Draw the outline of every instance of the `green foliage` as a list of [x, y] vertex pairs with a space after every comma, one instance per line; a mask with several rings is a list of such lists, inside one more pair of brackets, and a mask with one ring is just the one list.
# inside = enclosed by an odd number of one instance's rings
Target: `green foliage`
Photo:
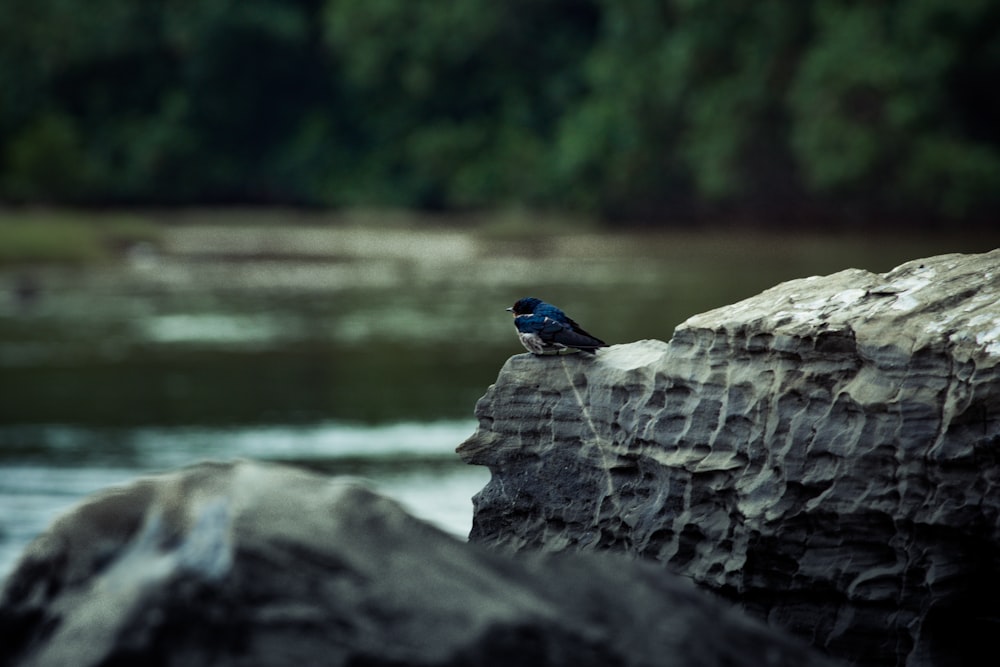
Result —
[[328, 3], [324, 23], [326, 38], [352, 91], [352, 98], [364, 115], [359, 130], [365, 140], [354, 155], [365, 182], [359, 184], [361, 192], [378, 192], [380, 184], [393, 184], [398, 203], [431, 207], [477, 207], [542, 202], [552, 196], [547, 154], [560, 116], [583, 86], [574, 62], [584, 54], [596, 16], [586, 2], [559, 3], [523, 0], [501, 3], [478, 0], [448, 3], [419, 0], [403, 3], [387, 0], [343, 0]]
[[89, 165], [76, 125], [72, 119], [62, 114], [53, 113], [41, 116], [21, 129], [7, 144], [5, 154], [6, 173], [0, 186], [15, 198], [40, 201], [51, 199], [66, 201], [81, 196], [87, 184]]
[[900, 117], [901, 97], [904, 93], [902, 75], [906, 65], [906, 54], [892, 47], [885, 39], [884, 8], [874, 4], [843, 5], [826, 1], [818, 5], [819, 21], [817, 34], [805, 55], [789, 92], [790, 105], [793, 115], [792, 144], [805, 169], [806, 178], [811, 187], [821, 190], [863, 185], [882, 165], [886, 152], [892, 152], [906, 128]]
[[997, 146], [968, 140], [963, 134], [960, 120], [950, 116], [949, 74], [965, 64], [958, 61], [959, 40], [979, 14], [952, 3], [925, 0], [897, 18], [895, 8], [880, 4], [847, 5], [830, 1], [818, 4], [819, 28], [788, 95], [794, 119], [792, 142], [806, 174], [808, 184], [816, 191], [841, 193], [866, 192], [929, 206], [947, 216], [957, 218], [991, 201], [1000, 185]]
[[171, 0], [156, 3], [121, 0], [38, 0], [0, 4], [0, 199], [18, 202], [89, 203], [268, 203], [444, 209], [528, 208], [667, 219], [688, 213], [738, 212], [765, 218], [782, 209], [819, 211], [839, 203], [855, 211], [927, 214], [959, 221], [991, 216], [1000, 194], [1000, 5], [990, 0], [888, 0], [872, 3], [839, 0], [714, 3], [698, 0], [454, 0]]

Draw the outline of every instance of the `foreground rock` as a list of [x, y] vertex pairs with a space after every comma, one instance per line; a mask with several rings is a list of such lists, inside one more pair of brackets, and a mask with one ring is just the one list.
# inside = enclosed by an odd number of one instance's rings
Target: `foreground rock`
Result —
[[397, 504], [351, 483], [281, 467], [239, 463], [200, 466], [97, 495], [74, 510], [28, 548], [0, 600], [0, 664], [28, 666], [153, 665], [423, 665], [784, 665], [821, 664], [806, 650], [653, 566], [606, 558], [528, 558], [516, 561], [455, 540], [405, 513]]
[[466, 461], [491, 468], [492, 480], [476, 497], [472, 541], [496, 547], [553, 551], [614, 550], [650, 558], [740, 602], [753, 613], [804, 636], [830, 654], [871, 665], [981, 664], [981, 651], [992, 650], [1000, 592], [1000, 251], [974, 256], [950, 255], [909, 263], [881, 276], [857, 270], [782, 284], [751, 299], [694, 317], [678, 327], [671, 342], [647, 341], [612, 347], [595, 357], [512, 357], [476, 408], [480, 429], [457, 450]]

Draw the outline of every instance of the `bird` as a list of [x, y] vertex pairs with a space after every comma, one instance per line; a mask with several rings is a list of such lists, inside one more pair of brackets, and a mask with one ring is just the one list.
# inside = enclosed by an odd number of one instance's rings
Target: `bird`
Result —
[[569, 354], [580, 351], [590, 354], [596, 354], [597, 348], [607, 347], [606, 343], [585, 331], [559, 308], [534, 297], [526, 297], [518, 300], [513, 306], [505, 309], [513, 314], [515, 327], [520, 341], [527, 351], [537, 355]]

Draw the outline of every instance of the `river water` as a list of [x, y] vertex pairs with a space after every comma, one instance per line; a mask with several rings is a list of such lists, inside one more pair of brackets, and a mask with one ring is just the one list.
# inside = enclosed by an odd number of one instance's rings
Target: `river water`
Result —
[[475, 430], [474, 406], [508, 357], [521, 352], [505, 307], [521, 296], [534, 295], [557, 303], [591, 332], [612, 343], [648, 338], [669, 339], [675, 326], [691, 315], [750, 296], [782, 280], [856, 267], [882, 272], [908, 259], [946, 252], [990, 250], [998, 239], [964, 239], [949, 235], [908, 237], [676, 232], [658, 233], [468, 231], [463, 228], [308, 224], [209, 224], [168, 226], [162, 247], [132, 247], [116, 261], [87, 267], [39, 266], [0, 269], [0, 579], [4, 578], [27, 542], [87, 494], [145, 475], [205, 460], [251, 459], [283, 462], [327, 473], [349, 475], [400, 501], [413, 513], [462, 538], [472, 523], [471, 497], [490, 478], [487, 470], [462, 464], [453, 449]]

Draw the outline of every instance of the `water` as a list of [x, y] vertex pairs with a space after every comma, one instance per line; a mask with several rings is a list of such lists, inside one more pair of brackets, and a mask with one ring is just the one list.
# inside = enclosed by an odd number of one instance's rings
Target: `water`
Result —
[[323, 472], [358, 476], [425, 519], [462, 538], [471, 528], [471, 496], [489, 480], [487, 470], [462, 464], [453, 451], [474, 429], [473, 407], [509, 356], [521, 352], [504, 308], [521, 296], [536, 295], [561, 305], [588, 330], [612, 343], [648, 338], [670, 339], [674, 327], [691, 315], [750, 296], [782, 280], [854, 267], [883, 271], [905, 260], [944, 252], [989, 250], [998, 239], [851, 237], [825, 235], [592, 233], [535, 235], [465, 231], [455, 228], [253, 226], [230, 224], [168, 227], [162, 253], [134, 247], [116, 263], [87, 267], [32, 267], [0, 270], [0, 580], [29, 540], [88, 493], [147, 474], [210, 459], [244, 458], [284, 462]]
[[401, 502], [410, 512], [461, 538], [471, 529], [471, 496], [487, 482], [489, 475], [485, 469], [462, 465], [453, 454], [454, 447], [475, 430], [475, 420], [402, 423], [379, 426], [338, 423], [236, 427], [168, 427], [100, 428], [62, 425], [26, 425], [5, 427], [1, 432], [6, 451], [0, 466], [0, 507], [4, 508], [0, 523], [0, 577], [6, 575], [23, 546], [62, 512], [88, 494], [112, 486], [126, 484], [138, 475], [174, 469], [204, 460], [252, 459], [290, 464], [330, 474], [347, 475]]

